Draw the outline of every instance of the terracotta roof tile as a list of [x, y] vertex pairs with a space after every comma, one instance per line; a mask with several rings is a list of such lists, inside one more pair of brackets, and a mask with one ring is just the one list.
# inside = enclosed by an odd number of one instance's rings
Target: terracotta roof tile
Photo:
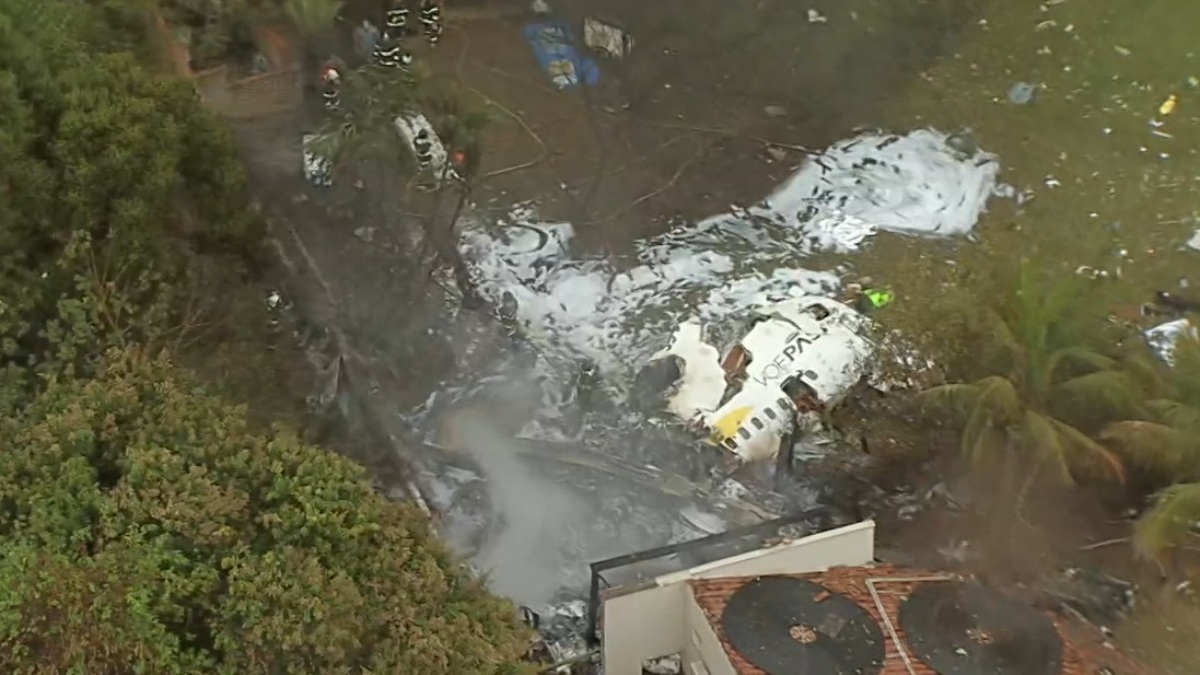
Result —
[[[912, 578], [949, 576], [941, 573], [888, 566], [868, 567], [838, 567], [816, 574], [784, 575], [809, 580], [823, 585], [833, 592], [843, 594], [860, 605], [878, 622], [885, 635], [887, 647], [884, 666], [878, 675], [910, 675], [895, 641], [891, 638], [866, 582], [870, 579], [884, 579], [888, 581], [874, 583], [884, 610], [902, 642], [904, 638], [898, 619], [899, 606], [922, 581], [905, 581]], [[1114, 675], [1152, 675], [1152, 671], [1113, 649], [1096, 630], [1077, 622], [1047, 612], [1058, 628], [1064, 642], [1063, 665], [1060, 675], [1095, 675], [1110, 672]], [[771, 675], [745, 661], [729, 644], [723, 632], [720, 619], [729, 597], [742, 586], [759, 577], [734, 577], [691, 581], [690, 585], [695, 598], [722, 642], [738, 675]], [[939, 675], [920, 661], [906, 644], [905, 649], [912, 664], [915, 675]]]

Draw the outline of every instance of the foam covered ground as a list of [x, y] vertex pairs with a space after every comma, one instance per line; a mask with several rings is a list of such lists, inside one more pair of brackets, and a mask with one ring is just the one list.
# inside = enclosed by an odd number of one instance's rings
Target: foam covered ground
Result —
[[500, 222], [468, 231], [464, 238], [468, 255], [475, 263], [484, 291], [498, 300], [505, 291], [515, 297], [532, 340], [550, 354], [594, 359], [607, 374], [620, 373], [650, 354], [671, 333], [677, 320], [693, 317], [715, 322], [751, 307], [794, 294], [835, 292], [841, 281], [835, 272], [810, 269], [803, 264], [804, 257], [818, 250], [853, 252], [880, 230], [930, 237], [964, 235], [976, 225], [989, 197], [999, 192], [997, 157], [979, 150], [963, 151], [964, 142], [934, 130], [918, 130], [902, 136], [873, 133], [842, 141], [804, 162], [793, 176], [760, 204], [675, 227], [663, 235], [639, 242], [634, 253], [619, 261], [592, 256], [572, 257], [569, 252], [574, 230], [570, 223], [540, 223], [533, 208], [518, 208]]

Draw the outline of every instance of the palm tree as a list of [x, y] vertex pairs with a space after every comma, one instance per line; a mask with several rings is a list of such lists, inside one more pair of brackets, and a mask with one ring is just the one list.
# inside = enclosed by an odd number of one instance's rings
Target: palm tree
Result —
[[1017, 503], [1018, 510], [1031, 485], [1046, 472], [1063, 483], [1072, 484], [1079, 475], [1100, 473], [1123, 480], [1123, 465], [1115, 454], [1089, 436], [1086, 428], [1112, 414], [1130, 414], [1138, 408], [1138, 397], [1130, 377], [1123, 372], [1118, 361], [1088, 347], [1081, 328], [1090, 311], [1084, 291], [1073, 279], [1049, 284], [1031, 263], [1025, 263], [995, 306], [984, 309], [985, 323], [995, 354], [984, 376], [973, 382], [935, 386], [919, 395], [927, 403], [940, 403], [954, 410], [963, 422], [959, 446], [963, 457], [975, 464], [997, 461], [1006, 467], [1010, 480], [1025, 472]]
[[1152, 383], [1156, 396], [1146, 403], [1147, 414], [1144, 419], [1122, 421], [1106, 426], [1101, 438], [1118, 450], [1132, 468], [1141, 472], [1157, 487], [1167, 486], [1157, 494], [1153, 505], [1137, 522], [1134, 539], [1137, 549], [1144, 555], [1157, 555], [1182, 544], [1195, 535], [1192, 528], [1200, 518], [1200, 340], [1185, 337], [1176, 344], [1171, 366], [1161, 365]]

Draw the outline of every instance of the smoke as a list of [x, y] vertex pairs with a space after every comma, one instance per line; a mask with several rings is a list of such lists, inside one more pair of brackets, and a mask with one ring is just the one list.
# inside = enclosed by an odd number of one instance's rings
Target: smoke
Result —
[[504, 595], [524, 605], [539, 607], [550, 604], [562, 586], [573, 542], [589, 511], [585, 503], [562, 486], [532, 473], [529, 466], [518, 456], [519, 448], [507, 435], [487, 420], [477, 415], [456, 419], [456, 436], [463, 449], [473, 456], [485, 478], [492, 507], [493, 525], [475, 559], [476, 565], [488, 578], [494, 592]]

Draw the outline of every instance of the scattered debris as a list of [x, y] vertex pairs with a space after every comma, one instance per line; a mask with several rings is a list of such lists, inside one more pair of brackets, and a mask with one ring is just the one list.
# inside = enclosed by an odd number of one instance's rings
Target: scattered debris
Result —
[[1170, 94], [1158, 108], [1158, 114], [1164, 117], [1170, 115], [1175, 111], [1178, 101], [1176, 94]]
[[782, 162], [786, 159], [787, 153], [784, 149], [777, 146], [766, 146], [765, 151], [770, 161]]
[[1158, 325], [1144, 331], [1143, 335], [1154, 351], [1167, 363], [1174, 365], [1174, 353], [1176, 345], [1181, 339], [1188, 338], [1195, 339], [1200, 338], [1200, 334], [1187, 318], [1181, 318]]
[[563, 22], [549, 18], [528, 23], [523, 30], [524, 35], [534, 53], [535, 57], [555, 87], [560, 90], [576, 87], [581, 85], [594, 86], [598, 84], [600, 79], [600, 69], [595, 61], [580, 54], [574, 45], [578, 44], [573, 31]]
[[552, 658], [553, 663], [564, 662], [586, 654], [590, 651], [585, 639], [587, 631], [587, 602], [580, 599], [566, 599], [539, 612], [540, 624], [538, 631]]
[[807, 13], [808, 22], [813, 24], [820, 23], [827, 23], [827, 17], [814, 9], [809, 9]]
[[1012, 104], [1021, 105], [1029, 103], [1033, 98], [1040, 85], [1023, 82], [1018, 82], [1012, 86], [1008, 94], [1008, 99]]
[[591, 49], [619, 59], [628, 56], [633, 47], [634, 41], [631, 35], [616, 24], [593, 17], [586, 17], [584, 21], [584, 44]]
[[1054, 600], [1071, 608], [1088, 620], [1097, 624], [1102, 632], [1109, 633], [1106, 624], [1115, 624], [1135, 608], [1138, 589], [1135, 584], [1112, 576], [1099, 570], [1080, 568], [1067, 568], [1062, 574], [1045, 582], [1040, 590]]
[[763, 108], [765, 114], [774, 118], [780, 118], [785, 116], [788, 114], [786, 108], [778, 105], [768, 105]]
[[1200, 251], [1200, 229], [1197, 229], [1185, 244], [1186, 248], [1198, 251]]
[[964, 539], [956, 542], [951, 542], [944, 546], [938, 547], [937, 552], [942, 559], [948, 563], [956, 565], [960, 565], [969, 562], [975, 555], [975, 551], [972, 549], [969, 541]]
[[328, 147], [332, 141], [328, 136], [313, 134], [305, 134], [302, 138], [303, 173], [306, 180], [313, 185], [320, 187], [332, 187], [332, 164], [328, 157]]
[[677, 654], [654, 659], [646, 662], [643, 666], [643, 673], [650, 675], [679, 675], [683, 672], [682, 667], [682, 661], [680, 656]]
[[1104, 279], [1117, 278], [1121, 278], [1121, 270], [1119, 266], [1114, 273], [1107, 270], [1101, 269], [1086, 265], [1081, 265], [1074, 270], [1076, 275], [1095, 280]]

